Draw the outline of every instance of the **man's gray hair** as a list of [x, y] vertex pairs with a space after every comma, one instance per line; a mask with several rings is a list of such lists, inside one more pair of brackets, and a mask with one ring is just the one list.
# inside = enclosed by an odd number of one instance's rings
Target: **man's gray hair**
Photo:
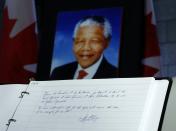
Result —
[[101, 16], [88, 16], [86, 17], [85, 17], [78, 22], [75, 27], [74, 31], [73, 38], [75, 38], [78, 30], [80, 27], [86, 26], [90, 26], [95, 25], [102, 26], [104, 29], [104, 34], [105, 38], [110, 39], [111, 39], [112, 35], [112, 28], [110, 23], [105, 17]]

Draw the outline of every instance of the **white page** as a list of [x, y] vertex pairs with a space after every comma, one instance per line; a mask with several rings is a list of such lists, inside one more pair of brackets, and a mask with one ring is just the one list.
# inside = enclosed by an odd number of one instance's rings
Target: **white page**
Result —
[[147, 94], [151, 85], [153, 78], [145, 78], [141, 79], [137, 78], [135, 79], [121, 78], [119, 79], [112, 79], [90, 80], [84, 80], [50, 81], [37, 82], [33, 81], [28, 89], [30, 94], [25, 96], [22, 101], [14, 117], [17, 121], [11, 124], [8, 131], [140, 131], [139, 127], [144, 111], [145, 102], [147, 97]]
[[18, 98], [20, 95], [21, 91], [25, 90], [26, 86], [26, 85], [13, 84], [9, 85], [11, 84], [7, 85], [0, 85], [0, 131], [5, 131], [6, 127], [7, 129], [6, 123], [7, 125], [8, 121], [12, 116], [16, 107], [18, 104], [20, 99]]
[[145, 109], [145, 113], [143, 119], [143, 124], [141, 124], [141, 126], [140, 131], [157, 131], [158, 129], [159, 124], [163, 107], [165, 100], [166, 95], [169, 83], [169, 82], [170, 81], [162, 79], [164, 80], [162, 80], [154, 81], [153, 87], [151, 88], [149, 98], [146, 105]]

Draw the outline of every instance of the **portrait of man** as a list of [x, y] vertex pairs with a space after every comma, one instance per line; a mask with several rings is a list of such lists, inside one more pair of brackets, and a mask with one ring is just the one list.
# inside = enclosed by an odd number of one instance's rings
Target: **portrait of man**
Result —
[[[53, 56], [51, 67], [50, 79], [55, 80], [80, 79], [94, 79], [109, 78], [113, 78], [118, 77], [118, 53], [120, 42], [120, 30], [121, 14], [122, 14], [120, 10], [116, 8], [110, 9], [103, 9], [74, 12], [66, 12], [59, 14], [58, 21], [58, 26], [56, 27], [56, 31], [54, 47]], [[113, 34], [116, 37], [112, 37]], [[68, 38], [72, 38], [71, 40]]]
[[76, 25], [74, 30], [73, 39], [73, 51], [75, 55], [77, 61], [55, 68], [52, 73], [51, 78], [52, 79], [89, 79], [96, 78], [94, 79], [105, 78], [113, 78], [117, 77], [117, 68], [109, 63], [104, 56], [103, 53], [106, 48], [108, 48], [110, 40], [111, 40], [112, 32], [111, 30], [112, 28], [109, 21], [105, 18], [101, 16], [87, 16], [79, 21]]

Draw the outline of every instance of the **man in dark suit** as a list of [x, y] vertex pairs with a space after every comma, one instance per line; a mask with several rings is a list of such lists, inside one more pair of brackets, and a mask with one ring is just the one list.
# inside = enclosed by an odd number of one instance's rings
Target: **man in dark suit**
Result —
[[74, 40], [73, 51], [77, 60], [77, 62], [70, 63], [59, 67], [56, 67], [53, 71], [51, 75], [51, 79], [63, 80], [68, 79], [90, 79], [109, 78], [113, 78], [117, 77], [117, 68], [110, 64], [105, 58], [103, 54], [104, 51], [108, 46], [110, 42], [112, 34], [112, 31], [111, 26], [109, 22], [106, 18], [99, 16], [89, 16], [80, 20], [76, 25], [74, 30], [73, 39]]

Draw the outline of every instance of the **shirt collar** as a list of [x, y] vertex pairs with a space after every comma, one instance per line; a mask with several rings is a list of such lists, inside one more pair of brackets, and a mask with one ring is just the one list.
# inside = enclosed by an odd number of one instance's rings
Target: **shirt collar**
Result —
[[76, 79], [78, 75], [78, 73], [80, 70], [84, 70], [89, 74], [83, 79], [92, 79], [95, 74], [97, 71], [103, 58], [103, 55], [101, 55], [101, 56], [97, 62], [89, 67], [85, 69], [83, 69], [78, 63], [78, 67], [74, 76], [74, 79]]

